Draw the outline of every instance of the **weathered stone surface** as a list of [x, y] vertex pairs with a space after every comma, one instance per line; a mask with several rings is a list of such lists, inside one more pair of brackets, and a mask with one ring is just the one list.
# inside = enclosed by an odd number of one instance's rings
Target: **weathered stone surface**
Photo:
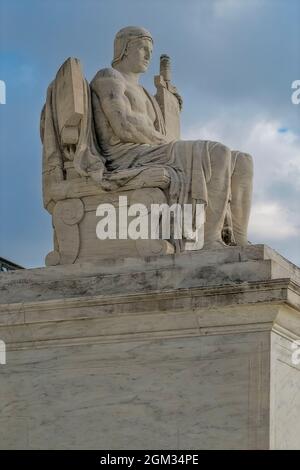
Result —
[[84, 92], [83, 87], [81, 66], [78, 60], [74, 58], [69, 58], [62, 66], [59, 70], [56, 77], [58, 85], [56, 91], [56, 98], [58, 109], [58, 129], [62, 139], [62, 144], [77, 144], [79, 134], [78, 129], [84, 114]]
[[266, 246], [253, 246], [144, 259], [128, 259], [107, 261], [101, 265], [86, 263], [0, 274], [0, 337], [7, 343], [7, 364], [1, 367], [0, 447], [34, 449], [200, 449], [217, 448], [236, 449], [299, 448], [300, 444], [300, 366], [291, 362], [291, 342], [300, 337], [300, 294], [299, 269]]
[[267, 281], [285, 278], [290, 278], [294, 281], [300, 283], [299, 269], [290, 263], [274, 251], [264, 245], [250, 245], [246, 247], [229, 247], [225, 249], [191, 252], [180, 255], [170, 255], [161, 257], [112, 259], [103, 260], [99, 263], [79, 263], [75, 265], [40, 268], [23, 271], [16, 271], [4, 276], [0, 274], [0, 288], [2, 303], [11, 303], [21, 301], [34, 301], [42, 297], [45, 300], [101, 294], [103, 291], [106, 295], [131, 294], [156, 291], [162, 293], [174, 289], [202, 288], [227, 285], [240, 288], [247, 287], [251, 282], [262, 283]]

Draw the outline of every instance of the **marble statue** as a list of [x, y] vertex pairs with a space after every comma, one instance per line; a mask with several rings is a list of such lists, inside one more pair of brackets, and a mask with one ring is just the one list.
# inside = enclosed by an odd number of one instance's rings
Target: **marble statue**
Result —
[[[114, 55], [111, 67], [98, 71], [90, 84], [84, 79], [78, 59], [69, 59], [63, 65], [48, 90], [47, 101], [42, 113], [41, 134], [44, 147], [43, 156], [43, 180], [44, 206], [53, 215], [54, 237], [54, 251], [47, 256], [46, 264], [62, 264], [108, 256], [126, 256], [135, 255], [131, 246], [124, 248], [119, 240], [109, 241], [103, 251], [104, 242], [92, 240], [95, 221], [91, 217], [91, 199], [94, 209], [99, 201], [112, 200], [112, 195], [127, 194], [134, 200], [172, 204], [201, 203], [205, 205], [204, 249], [224, 248], [228, 245], [238, 245], [243, 246], [248, 244], [247, 231], [251, 205], [253, 170], [252, 158], [249, 154], [231, 150], [221, 143], [202, 140], [186, 141], [180, 139], [180, 112], [183, 100], [171, 82], [169, 57], [165, 55], [161, 56], [160, 74], [154, 78], [157, 92], [154, 97], [139, 84], [140, 75], [146, 72], [150, 62], [153, 48], [153, 39], [148, 31], [140, 27], [125, 27], [117, 33], [114, 43]], [[160, 244], [140, 243], [135, 246], [139, 255], [161, 254], [184, 250], [184, 240], [179, 244], [161, 240]], [[92, 245], [90, 253], [87, 247]]]

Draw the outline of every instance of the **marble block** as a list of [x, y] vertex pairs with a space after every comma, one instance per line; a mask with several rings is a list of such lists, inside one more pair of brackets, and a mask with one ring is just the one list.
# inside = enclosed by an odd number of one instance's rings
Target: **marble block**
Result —
[[300, 270], [265, 245], [251, 245], [243, 248], [238, 247], [147, 258], [134, 258], [42, 268], [0, 274], [0, 339], [5, 341], [7, 350], [6, 365], [0, 365], [1, 408], [0, 413], [0, 449], [282, 449], [300, 449], [300, 365], [294, 359], [292, 345], [300, 336]]

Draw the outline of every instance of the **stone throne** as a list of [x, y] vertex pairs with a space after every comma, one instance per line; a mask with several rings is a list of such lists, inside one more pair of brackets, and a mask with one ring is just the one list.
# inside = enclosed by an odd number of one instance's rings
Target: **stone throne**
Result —
[[[125, 238], [120, 237], [118, 224], [116, 239], [97, 239], [96, 227], [99, 220], [95, 213], [99, 204], [110, 204], [115, 208], [117, 222], [119, 211], [119, 196], [126, 196], [127, 200], [126, 204], [127, 208], [138, 203], [146, 207], [148, 228], [153, 223], [150, 212], [151, 204], [163, 205], [167, 203], [166, 192], [170, 185], [171, 178], [167, 167], [159, 164], [148, 166], [136, 166], [120, 170], [108, 171], [99, 140], [99, 129], [96, 129], [94, 112], [92, 104], [93, 92], [88, 82], [84, 78], [79, 60], [75, 58], [69, 58], [61, 66], [47, 92], [47, 99], [41, 115], [41, 138], [43, 145], [43, 194], [44, 206], [51, 215], [54, 232], [54, 249], [46, 257], [46, 265], [72, 264], [83, 261], [95, 261], [105, 258], [113, 258], [172, 254], [180, 244], [180, 251], [197, 250], [202, 248], [204, 240], [203, 225], [205, 216], [203, 211], [195, 229], [198, 236], [184, 236], [181, 243], [161, 236], [159, 239]], [[162, 55], [160, 59], [160, 73], [153, 78], [157, 90], [154, 101], [162, 114], [158, 126], [162, 125], [166, 142], [172, 143], [180, 140], [180, 113], [182, 106], [182, 99], [171, 82], [170, 61], [168, 56]], [[222, 232], [223, 242], [228, 245], [235, 245], [231, 218], [230, 201], [229, 199]], [[154, 228], [161, 235], [162, 217]], [[101, 119], [106, 120], [105, 113], [101, 110]]]
[[[117, 239], [98, 240], [96, 234], [96, 225], [99, 220], [96, 216], [96, 209], [100, 203], [114, 205], [118, 214], [119, 195], [126, 196], [128, 204], [141, 203], [150, 209], [151, 204], [167, 203], [164, 191], [169, 185], [170, 179], [166, 168], [159, 167], [132, 169], [106, 174], [99, 185], [99, 174], [105, 172], [105, 162], [93, 160], [93, 150], [86, 156], [88, 146], [92, 147], [96, 145], [93, 130], [93, 120], [89, 85], [83, 76], [79, 60], [75, 58], [69, 58], [63, 64], [48, 89], [46, 103], [41, 114], [41, 139], [43, 143], [43, 192], [44, 206], [51, 215], [54, 232], [54, 250], [46, 256], [46, 265], [70, 264], [82, 261], [93, 261], [105, 258], [113, 258], [170, 254], [174, 252], [174, 246], [167, 240]], [[171, 140], [180, 138], [180, 130], [179, 117], [181, 102], [174, 94], [176, 90], [170, 83], [168, 56], [162, 56], [160, 75], [155, 77], [157, 92], [156, 98], [161, 108], [165, 123], [167, 136]], [[83, 175], [81, 170], [84, 159], [92, 161], [92, 170]]]

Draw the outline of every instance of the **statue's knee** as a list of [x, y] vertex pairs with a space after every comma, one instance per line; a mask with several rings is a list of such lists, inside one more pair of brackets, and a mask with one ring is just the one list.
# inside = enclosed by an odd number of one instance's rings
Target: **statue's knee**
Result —
[[230, 153], [231, 151], [227, 146], [219, 142], [215, 142], [215, 144], [214, 148], [219, 152], [222, 154]]
[[251, 155], [247, 153], [240, 152], [238, 156], [239, 163], [243, 168], [244, 172], [245, 170], [249, 176], [251, 175], [252, 177], [253, 173], [253, 159]]
[[251, 155], [247, 153], [243, 152], [240, 152], [240, 155], [243, 160], [248, 164], [254, 165], [253, 164], [253, 159]]
[[218, 165], [219, 166], [226, 167], [231, 166], [231, 150], [223, 144], [219, 143], [216, 143], [214, 147], [214, 151], [213, 153], [215, 158]]

